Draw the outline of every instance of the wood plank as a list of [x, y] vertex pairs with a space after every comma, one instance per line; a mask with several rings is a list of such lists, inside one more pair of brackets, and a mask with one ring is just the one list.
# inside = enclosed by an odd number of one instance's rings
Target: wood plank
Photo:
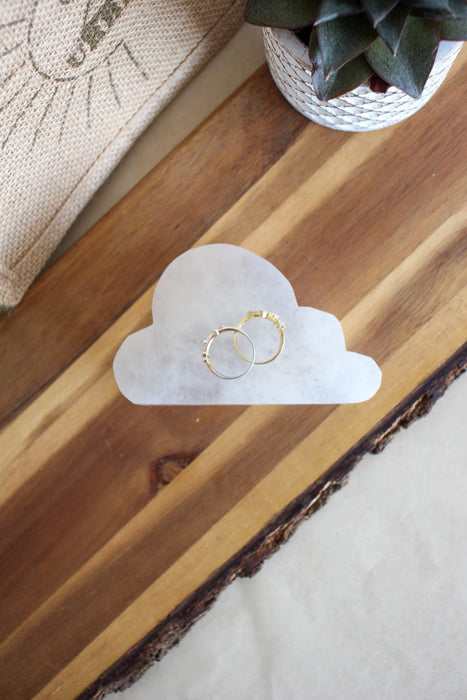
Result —
[[[399, 423], [430, 402], [466, 363], [467, 300], [466, 174], [467, 150], [460, 85], [467, 72], [465, 51], [431, 104], [405, 123], [371, 134], [346, 134], [323, 129], [304, 120], [279, 97], [266, 70], [262, 70], [134, 189], [35, 284], [20, 307], [0, 320], [1, 380], [0, 485], [0, 617], [1, 697], [96, 697], [141, 672], [151, 655], [162, 655], [235, 575], [252, 571], [298, 521], [326, 498], [365, 450], [379, 446]], [[349, 349], [372, 355], [383, 369], [383, 387], [371, 401], [354, 406], [199, 407], [135, 407], [119, 394], [110, 369], [113, 356], [126, 334], [149, 323], [152, 290], [166, 264], [189, 246], [219, 241], [240, 244], [267, 257], [292, 281], [299, 303], [331, 311], [342, 320]]]

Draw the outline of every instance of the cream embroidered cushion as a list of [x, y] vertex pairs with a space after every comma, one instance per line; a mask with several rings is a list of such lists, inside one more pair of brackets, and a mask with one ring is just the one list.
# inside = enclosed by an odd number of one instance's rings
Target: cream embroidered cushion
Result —
[[240, 0], [92, 0], [0, 0], [0, 307], [11, 307], [18, 303], [79, 212], [145, 127], [187, 81], [240, 27], [244, 1]]

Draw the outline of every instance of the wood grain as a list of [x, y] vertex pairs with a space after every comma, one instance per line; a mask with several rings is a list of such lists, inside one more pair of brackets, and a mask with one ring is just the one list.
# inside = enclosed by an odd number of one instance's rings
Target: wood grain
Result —
[[[135, 678], [152, 658], [161, 656], [236, 574], [253, 572], [267, 553], [333, 491], [363, 452], [381, 447], [395, 428], [430, 403], [466, 364], [467, 297], [466, 176], [467, 146], [460, 85], [466, 76], [466, 56], [463, 52], [439, 92], [415, 117], [395, 127], [367, 134], [343, 134], [306, 122], [280, 96], [263, 68], [36, 282], [19, 308], [0, 320], [1, 381], [0, 484], [0, 698], [96, 697]], [[126, 334], [149, 323], [152, 292], [164, 267], [188, 247], [218, 241], [240, 244], [270, 259], [292, 281], [299, 303], [332, 312], [343, 322], [348, 349], [372, 355], [383, 369], [383, 387], [371, 401], [353, 406], [139, 407], [129, 404], [117, 391], [111, 369], [112, 358]]]

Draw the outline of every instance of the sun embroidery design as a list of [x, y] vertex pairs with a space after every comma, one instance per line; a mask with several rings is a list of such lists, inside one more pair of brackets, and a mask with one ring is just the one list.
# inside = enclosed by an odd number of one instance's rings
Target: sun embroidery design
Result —
[[[47, 125], [53, 112], [54, 138], [61, 142], [67, 131], [76, 127], [76, 119], [84, 123], [89, 131], [93, 126], [93, 107], [96, 94], [107, 91], [113, 107], [121, 110], [129, 79], [119, 79], [121, 73], [132, 73], [135, 79], [148, 80], [148, 75], [125, 39], [125, 21], [139, 0], [36, 0], [32, 3], [15, 3], [17, 16], [4, 6], [0, 10], [0, 154], [11, 144], [22, 128], [32, 151], [41, 138], [49, 136]], [[33, 119], [33, 128], [25, 129]]]

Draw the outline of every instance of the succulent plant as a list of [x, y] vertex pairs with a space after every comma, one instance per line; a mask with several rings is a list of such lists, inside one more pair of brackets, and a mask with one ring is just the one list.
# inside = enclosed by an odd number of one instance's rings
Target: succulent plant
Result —
[[467, 0], [247, 0], [244, 18], [249, 23], [292, 30], [309, 45], [309, 54], [313, 69], [313, 86], [320, 100], [328, 100], [343, 94], [368, 81], [373, 90], [384, 91], [391, 84], [415, 98], [420, 96], [433, 65], [440, 40], [462, 41], [467, 39]]

